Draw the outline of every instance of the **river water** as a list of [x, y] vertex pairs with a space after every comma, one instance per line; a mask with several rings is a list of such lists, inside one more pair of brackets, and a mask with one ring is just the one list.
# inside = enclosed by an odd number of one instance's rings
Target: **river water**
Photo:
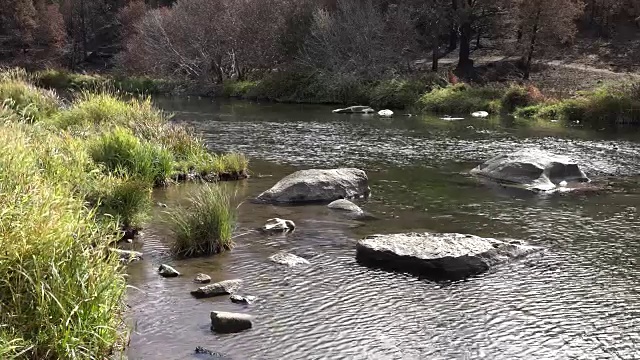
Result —
[[[233, 359], [640, 359], [640, 217], [637, 212], [640, 198], [635, 176], [640, 170], [640, 143], [625, 134], [602, 135], [573, 129], [516, 127], [507, 120], [448, 121], [427, 117], [396, 117], [392, 119], [332, 114], [329, 107], [184, 99], [157, 99], [158, 107], [174, 112], [176, 120], [187, 122], [203, 133], [208, 145], [215, 151], [241, 151], [251, 157], [252, 179], [224, 184], [235, 196], [238, 212], [236, 247], [227, 253], [206, 258], [173, 261], [166, 253], [170, 239], [164, 223], [163, 209], [157, 208], [138, 245], [146, 255], [144, 261], [130, 265], [128, 301], [132, 326], [129, 359], [196, 359], [195, 346], [201, 346]], [[368, 234], [429, 230], [523, 239], [546, 248], [542, 254], [500, 266], [480, 277], [451, 284], [437, 284], [406, 275], [365, 268], [355, 262], [355, 242]], [[536, 195], [485, 185], [464, 173], [491, 156], [524, 148], [540, 148], [575, 157], [595, 181], [624, 179], [624, 192], [583, 195]], [[344, 218], [321, 205], [301, 206], [256, 205], [247, 201], [298, 168], [354, 166], [368, 171], [373, 197], [359, 204], [378, 219], [359, 222]], [[260, 298], [249, 307], [231, 303], [227, 297], [195, 299], [188, 292], [198, 286], [191, 281], [199, 271], [211, 275], [214, 281], [236, 278], [244, 279], [240, 293]], [[239, 334], [218, 335], [209, 331], [211, 310], [242, 312], [255, 316], [254, 328]], [[293, 220], [298, 226], [293, 234], [269, 236], [249, 231], [274, 216]], [[157, 192], [155, 196], [170, 207], [183, 203], [198, 185], [185, 184]], [[281, 249], [309, 259], [310, 266], [289, 269], [270, 263], [267, 258]], [[183, 273], [182, 277], [165, 279], [157, 275], [157, 266], [166, 261]]]

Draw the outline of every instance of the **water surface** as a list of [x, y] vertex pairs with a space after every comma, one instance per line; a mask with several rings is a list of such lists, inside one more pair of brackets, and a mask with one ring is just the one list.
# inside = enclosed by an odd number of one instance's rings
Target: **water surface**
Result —
[[[330, 107], [229, 102], [222, 103], [193, 99], [157, 99], [159, 106], [175, 113], [176, 120], [187, 122], [201, 131], [213, 151], [242, 151], [250, 156], [253, 179], [225, 184], [239, 205], [237, 246], [233, 251], [213, 257], [175, 261], [165, 254], [170, 240], [160, 208], [138, 244], [147, 255], [142, 262], [131, 265], [129, 301], [134, 326], [129, 353], [129, 359], [193, 359], [196, 345], [224, 354], [227, 359], [640, 359], [640, 218], [637, 213], [640, 197], [634, 187], [640, 164], [640, 144], [630, 137], [596, 134], [575, 129], [514, 127], [509, 120], [485, 120], [445, 121], [435, 118], [397, 117], [391, 119], [331, 114]], [[521, 238], [546, 248], [545, 253], [498, 267], [481, 277], [447, 285], [437, 284], [402, 274], [364, 268], [355, 262], [355, 242], [368, 234], [427, 230], [469, 233], [484, 236]], [[537, 147], [578, 158], [594, 181], [623, 177], [633, 186], [627, 193], [589, 195], [535, 195], [483, 185], [464, 173], [493, 155], [528, 147]], [[360, 206], [380, 219], [363, 222], [348, 220], [320, 205], [304, 206], [255, 205], [245, 200], [260, 193], [288, 173], [301, 168], [355, 166], [368, 171], [374, 196]], [[194, 299], [188, 292], [198, 286], [191, 281], [197, 272], [205, 272], [217, 280], [240, 278], [245, 282], [240, 294], [259, 296], [259, 302], [247, 307], [231, 303], [228, 298]], [[240, 334], [218, 335], [208, 330], [210, 310], [245, 312], [255, 316], [255, 328]], [[268, 236], [249, 231], [273, 216], [294, 220], [298, 227], [293, 234]], [[281, 249], [308, 258], [311, 266], [289, 269], [270, 263], [266, 258]], [[185, 202], [197, 185], [179, 185], [157, 193], [157, 199], [172, 207]], [[165, 279], [156, 275], [157, 266], [168, 261], [184, 274], [181, 278]]]

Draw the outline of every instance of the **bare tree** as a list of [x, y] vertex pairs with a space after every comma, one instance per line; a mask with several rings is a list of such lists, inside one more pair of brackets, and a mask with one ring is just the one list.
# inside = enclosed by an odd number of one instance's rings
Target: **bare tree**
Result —
[[334, 11], [322, 8], [318, 8], [314, 13], [310, 33], [306, 41], [300, 60], [303, 64], [319, 71], [335, 74], [352, 74], [364, 79], [379, 77], [389, 70], [397, 69], [403, 62], [403, 54], [408, 52], [416, 43], [416, 34], [414, 26], [407, 8], [401, 5], [392, 6], [385, 14], [374, 6], [371, 0], [358, 1], [338, 0]]
[[576, 33], [576, 20], [584, 10], [584, 5], [581, 0], [541, 0], [535, 1], [521, 0], [517, 0], [515, 8], [519, 25], [522, 30], [522, 45], [524, 69], [524, 79], [528, 79], [530, 75], [531, 63], [535, 52], [541, 45], [556, 42], [566, 43], [572, 40]]

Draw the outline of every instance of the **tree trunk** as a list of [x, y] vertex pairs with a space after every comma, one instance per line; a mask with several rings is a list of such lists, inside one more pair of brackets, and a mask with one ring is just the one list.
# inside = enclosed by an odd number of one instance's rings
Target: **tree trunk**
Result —
[[82, 47], [82, 54], [81, 59], [84, 61], [87, 55], [87, 36], [86, 32], [85, 13], [85, 5], [84, 0], [80, 0], [80, 19]]
[[458, 31], [456, 19], [455, 19], [458, 8], [457, 4], [457, 0], [452, 0], [452, 8], [451, 23], [451, 27], [449, 35], [449, 43], [448, 50], [451, 51], [455, 50], [457, 48], [458, 40]]
[[470, 58], [470, 46], [472, 31], [472, 27], [470, 22], [467, 20], [461, 25], [460, 42], [459, 59], [457, 69], [460, 72], [465, 76], [469, 75], [472, 71], [473, 67], [473, 62]]
[[433, 41], [432, 58], [432, 71], [437, 72], [438, 70], [438, 63], [439, 57], [438, 50], [439, 46], [438, 39], [438, 34], [436, 30], [434, 33]]
[[524, 80], [529, 80], [530, 76], [530, 72], [532, 59], [535, 48], [537, 34], [538, 30], [540, 15], [540, 9], [536, 15], [536, 16], [532, 31], [531, 41], [526, 63], [525, 66], [523, 77]]

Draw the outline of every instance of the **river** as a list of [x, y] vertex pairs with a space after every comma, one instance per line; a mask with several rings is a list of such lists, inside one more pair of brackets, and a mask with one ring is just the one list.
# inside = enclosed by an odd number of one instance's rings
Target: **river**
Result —
[[[640, 196], [634, 176], [640, 172], [640, 144], [634, 135], [594, 133], [575, 129], [513, 126], [508, 120], [481, 120], [447, 121], [432, 117], [399, 117], [384, 119], [373, 116], [336, 115], [326, 106], [217, 102], [207, 99], [168, 98], [155, 100], [158, 106], [175, 114], [175, 120], [187, 122], [201, 132], [213, 151], [242, 151], [251, 158], [252, 179], [224, 184], [235, 196], [238, 212], [236, 247], [228, 253], [205, 258], [173, 260], [166, 254], [170, 239], [159, 207], [137, 244], [146, 255], [144, 260], [130, 265], [128, 300], [132, 330], [128, 359], [196, 359], [195, 346], [202, 346], [232, 359], [636, 359], [640, 357]], [[547, 249], [541, 254], [500, 266], [480, 277], [450, 284], [437, 284], [410, 276], [365, 268], [355, 262], [355, 242], [368, 234], [427, 230], [523, 239]], [[536, 195], [485, 185], [464, 173], [493, 155], [534, 146], [576, 158], [595, 182], [623, 178], [626, 191], [587, 195]], [[373, 197], [359, 205], [379, 218], [360, 222], [346, 219], [320, 205], [300, 206], [257, 205], [247, 201], [296, 169], [353, 166], [368, 171]], [[241, 277], [244, 283], [240, 293], [260, 298], [249, 307], [231, 303], [227, 297], [195, 299], [188, 292], [198, 286], [191, 281], [198, 271], [211, 275], [214, 281]], [[254, 329], [236, 334], [220, 335], [210, 332], [209, 312], [213, 310], [245, 312], [255, 316]], [[294, 220], [298, 227], [292, 234], [269, 236], [249, 231], [273, 216]], [[156, 200], [172, 206], [184, 202], [197, 185], [185, 184], [155, 192]], [[307, 258], [312, 265], [288, 269], [270, 263], [267, 258], [281, 249]], [[157, 267], [166, 261], [184, 274], [168, 280], [157, 275]]]

